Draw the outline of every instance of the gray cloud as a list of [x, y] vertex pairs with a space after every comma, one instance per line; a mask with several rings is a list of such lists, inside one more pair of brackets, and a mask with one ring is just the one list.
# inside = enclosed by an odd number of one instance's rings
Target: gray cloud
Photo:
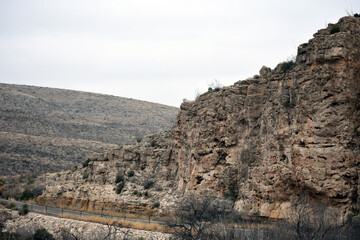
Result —
[[179, 106], [182, 98], [194, 98], [196, 90], [205, 91], [208, 83], [215, 78], [220, 80], [224, 85], [229, 85], [241, 79], [257, 74], [262, 65], [273, 67], [279, 62], [296, 53], [297, 45], [309, 40], [314, 32], [352, 11], [360, 12], [360, 3], [356, 1], [312, 1], [308, 0], [300, 1], [217, 1], [207, 0], [199, 1], [133, 0], [112, 1], [28, 0], [2, 0], [0, 4], [0, 82], [64, 88], [105, 93]]

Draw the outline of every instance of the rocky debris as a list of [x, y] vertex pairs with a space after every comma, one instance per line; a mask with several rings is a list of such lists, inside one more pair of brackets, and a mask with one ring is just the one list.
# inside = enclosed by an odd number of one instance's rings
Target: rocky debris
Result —
[[89, 240], [94, 239], [104, 239], [109, 234], [111, 239], [153, 239], [162, 240], [169, 239], [171, 235], [163, 233], [124, 228], [95, 223], [55, 217], [34, 213], [30, 213], [24, 216], [20, 216], [13, 211], [11, 211], [13, 216], [5, 222], [5, 231], [14, 232], [27, 235], [32, 235], [37, 229], [44, 228], [57, 239], [62, 239], [66, 236], [75, 236], [79, 239], [85, 239]]
[[[280, 63], [274, 70], [263, 67], [258, 78], [235, 82], [232, 86], [222, 88], [217, 91], [209, 91], [201, 95], [194, 101], [187, 101], [182, 104], [173, 131], [163, 136], [149, 137], [137, 145], [122, 147], [93, 157], [88, 167], [72, 173], [60, 174], [50, 182], [40, 201], [65, 198], [95, 202], [119, 202], [148, 207], [155, 203], [159, 203], [159, 210], [169, 209], [180, 200], [182, 195], [193, 191], [198, 193], [209, 192], [232, 201], [234, 205], [234, 210], [242, 214], [281, 218], [287, 215], [291, 210], [291, 203], [304, 193], [313, 201], [323, 201], [341, 210], [343, 214], [359, 212], [360, 113], [360, 18], [344, 17], [337, 23], [317, 32], [309, 42], [299, 46], [296, 61]], [[115, 192], [117, 186], [116, 177], [119, 173], [123, 178], [124, 185], [119, 194]], [[153, 181], [154, 187], [145, 190], [144, 181]], [[134, 191], [148, 191], [148, 197], [138, 196]], [[126, 175], [131, 171], [135, 172], [133, 177]], [[89, 174], [86, 178], [80, 176], [86, 172]], [[60, 199], [56, 204], [62, 204]]]

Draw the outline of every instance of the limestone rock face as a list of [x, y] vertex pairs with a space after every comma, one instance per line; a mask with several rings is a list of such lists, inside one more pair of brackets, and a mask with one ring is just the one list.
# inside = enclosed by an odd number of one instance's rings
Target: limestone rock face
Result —
[[[240, 81], [231, 86], [222, 88], [218, 91], [209, 91], [198, 97], [196, 101], [183, 102], [173, 130], [166, 135], [149, 138], [135, 146], [126, 146], [94, 157], [87, 168], [60, 176], [58, 181], [52, 181], [43, 196], [44, 200], [51, 198], [62, 197], [103, 202], [123, 202], [145, 206], [159, 201], [161, 209], [171, 208], [183, 194], [191, 191], [202, 192], [211, 192], [234, 202], [234, 210], [247, 215], [257, 215], [277, 218], [285, 216], [291, 208], [291, 203], [299, 194], [307, 193], [313, 201], [325, 201], [345, 213], [359, 211], [360, 115], [360, 18], [344, 17], [337, 23], [317, 32], [309, 42], [299, 46], [295, 64], [281, 63], [273, 70], [263, 67], [260, 72], [260, 76], [255, 79]], [[143, 187], [147, 180], [153, 181], [156, 185], [149, 189], [147, 198], [134, 196], [133, 190], [146, 191]], [[125, 177], [125, 186], [120, 194], [115, 194], [115, 178], [118, 173]], [[85, 171], [89, 172], [88, 178], [82, 179], [80, 174]], [[126, 175], [130, 171], [134, 171], [134, 177]], [[338, 32], [333, 33], [332, 28], [339, 28]]]

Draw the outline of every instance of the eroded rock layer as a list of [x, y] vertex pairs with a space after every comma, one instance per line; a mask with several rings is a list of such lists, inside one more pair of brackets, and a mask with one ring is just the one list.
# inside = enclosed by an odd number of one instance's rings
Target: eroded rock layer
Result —
[[[299, 46], [295, 63], [281, 63], [273, 70], [263, 67], [254, 79], [240, 81], [231, 86], [222, 88], [218, 91], [210, 91], [201, 95], [194, 101], [183, 103], [173, 130], [161, 136], [150, 136], [138, 145], [122, 147], [94, 157], [87, 167], [75, 172], [69, 172], [49, 177], [49, 185], [41, 200], [61, 197], [102, 202], [123, 202], [128, 204], [154, 206], [161, 209], [170, 209], [185, 193], [193, 191], [200, 193], [211, 192], [232, 201], [234, 210], [247, 215], [257, 215], [277, 218], [285, 216], [291, 209], [291, 202], [302, 194], [307, 194], [312, 201], [323, 201], [339, 209], [344, 213], [359, 211], [360, 113], [360, 18], [346, 17], [314, 34], [314, 38], [307, 43]], [[117, 192], [119, 184], [124, 186]]]

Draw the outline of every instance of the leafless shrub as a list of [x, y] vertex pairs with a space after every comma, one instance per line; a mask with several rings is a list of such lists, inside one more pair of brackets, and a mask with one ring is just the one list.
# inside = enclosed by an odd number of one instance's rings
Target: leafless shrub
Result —
[[226, 207], [213, 196], [208, 196], [198, 197], [192, 194], [184, 198], [175, 211], [173, 221], [167, 224], [174, 230], [174, 239], [189, 239], [193, 240], [198, 239], [211, 239], [215, 235], [216, 235], [214, 226], [223, 219], [225, 212]]
[[124, 230], [114, 224], [107, 224], [107, 228], [99, 230], [99, 229], [94, 230], [91, 237], [87, 236], [83, 236], [83, 233], [79, 232], [70, 231], [64, 228], [61, 231], [61, 239], [64, 240], [124, 240], [133, 239], [133, 235], [129, 229]]
[[215, 79], [208, 84], [209, 88], [209, 90], [213, 91], [218, 92], [223, 86], [219, 80], [217, 79]]
[[357, 239], [360, 234], [360, 221], [352, 217], [340, 222], [340, 211], [323, 203], [315, 202], [310, 202], [306, 195], [300, 197], [292, 204], [292, 213], [285, 219], [279, 220], [275, 223], [262, 220], [253, 221], [241, 218], [241, 216], [231, 215], [227, 212], [224, 204], [217, 201], [215, 197], [205, 196], [201, 198], [191, 195], [181, 202], [174, 215], [174, 220], [169, 225], [174, 231], [174, 239], [204, 239], [233, 240], [237, 239], [246, 240], [258, 239], [265, 240], [276, 239], [317, 240], [324, 239], [328, 240], [353, 239]]

